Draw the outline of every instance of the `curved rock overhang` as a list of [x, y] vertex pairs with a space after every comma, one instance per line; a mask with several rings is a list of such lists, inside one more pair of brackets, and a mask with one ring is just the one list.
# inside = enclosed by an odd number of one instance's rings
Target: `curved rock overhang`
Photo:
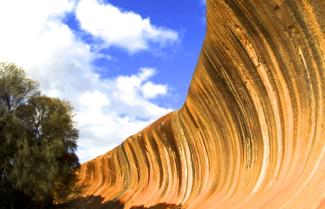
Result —
[[207, 33], [184, 106], [179, 110], [171, 113], [160, 119], [140, 132], [130, 137], [112, 151], [82, 165], [79, 174], [80, 183], [84, 186], [82, 197], [100, 197], [101, 208], [177, 208], [196, 209], [261, 208], [265, 209], [284, 208], [325, 208], [324, 192], [325, 186], [325, 162], [324, 158], [325, 138], [325, 0], [252, 0], [248, 1], [236, 0], [207, 0]]

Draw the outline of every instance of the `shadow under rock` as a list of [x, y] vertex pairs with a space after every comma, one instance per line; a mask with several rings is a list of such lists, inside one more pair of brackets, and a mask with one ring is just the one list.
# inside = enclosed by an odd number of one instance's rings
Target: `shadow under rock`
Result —
[[[103, 202], [104, 198], [100, 196], [90, 196], [86, 197], [78, 198], [58, 207], [58, 209], [124, 209], [124, 204], [118, 200], [114, 201], [109, 201]], [[163, 203], [159, 203], [159, 204], [150, 207], [138, 206], [134, 206], [129, 209], [181, 209], [181, 205]]]
[[130, 208], [132, 209], [181, 209], [181, 206], [180, 205], [172, 204], [163, 203], [159, 203], [159, 204], [149, 207], [139, 206], [134, 206]]
[[59, 208], [60, 209], [124, 209], [124, 204], [117, 200], [118, 201], [111, 201], [103, 202], [104, 200], [104, 198], [100, 196], [90, 196], [86, 197], [83, 197], [72, 200], [71, 201], [66, 203]]

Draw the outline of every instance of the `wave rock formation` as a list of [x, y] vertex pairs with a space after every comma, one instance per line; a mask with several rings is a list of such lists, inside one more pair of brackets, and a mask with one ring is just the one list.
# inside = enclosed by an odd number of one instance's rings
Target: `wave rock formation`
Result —
[[182, 108], [165, 116], [140, 132], [130, 137], [119, 146], [106, 154], [82, 165], [79, 174], [80, 183], [84, 186], [82, 197], [101, 197], [102, 208], [144, 208], [233, 209], [251, 208], [276, 209], [325, 208], [325, 160], [324, 156], [325, 140], [325, 0], [207, 0], [207, 33], [186, 100]]

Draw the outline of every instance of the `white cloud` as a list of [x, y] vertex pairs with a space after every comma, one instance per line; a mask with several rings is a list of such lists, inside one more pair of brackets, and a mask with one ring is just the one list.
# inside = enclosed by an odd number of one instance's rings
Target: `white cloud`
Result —
[[155, 69], [149, 68], [141, 68], [139, 74], [130, 76], [124, 76], [118, 77], [116, 85], [118, 89], [118, 93], [121, 95], [125, 95], [124, 97], [125, 101], [129, 104], [133, 104], [137, 97], [141, 94], [143, 98], [147, 99], [152, 98], [154, 98], [160, 95], [166, 95], [168, 90], [168, 89], [167, 85], [155, 84], [147, 80], [150, 78], [156, 73]]
[[99, 0], [80, 0], [77, 6], [76, 11], [77, 18], [80, 22], [81, 28], [98, 38], [100, 38], [105, 41], [108, 46], [115, 46], [123, 48], [131, 52], [135, 52], [141, 50], [145, 50], [149, 48], [150, 43], [156, 43], [164, 45], [164, 44], [173, 43], [178, 39], [178, 35], [175, 31], [165, 28], [159, 27], [152, 25], [149, 18], [143, 18], [138, 14], [131, 11], [124, 11], [110, 4], [105, 4]]
[[144, 84], [142, 89], [142, 93], [144, 97], [149, 99], [151, 98], [155, 98], [160, 95], [164, 95], [167, 94], [168, 89], [166, 85], [156, 84], [153, 83], [149, 81], [148, 82]]
[[[124, 139], [132, 134], [134, 134], [150, 122], [172, 110], [160, 107], [147, 100], [142, 91], [147, 82], [150, 77], [144, 76], [147, 69], [141, 69], [138, 74], [129, 76], [120, 76], [111, 80], [102, 81], [99, 88], [91, 92], [89, 91], [82, 93], [79, 98], [79, 106], [82, 106], [77, 113], [77, 118], [81, 130], [84, 130], [81, 136], [86, 147], [81, 150], [81, 152], [85, 152], [84, 155], [90, 155], [85, 151], [89, 148], [99, 150], [100, 145], [103, 141], [103, 137], [109, 137], [104, 140], [108, 141], [112, 140], [112, 146], [118, 145], [118, 141], [114, 138]], [[154, 88], [160, 84], [153, 84]], [[99, 155], [96, 152], [92, 157]]]
[[0, 61], [10, 61], [24, 67], [33, 78], [40, 81], [42, 91], [48, 95], [62, 98], [70, 101], [75, 108], [76, 118], [80, 132], [78, 155], [82, 161], [88, 160], [107, 151], [117, 145], [128, 136], [135, 133], [146, 126], [152, 121], [172, 110], [153, 103], [150, 99], [168, 94], [168, 86], [154, 83], [151, 79], [157, 72], [151, 68], [141, 68], [137, 74], [126, 76], [124, 75], [103, 79], [96, 73], [91, 63], [99, 55], [91, 51], [91, 46], [76, 37], [73, 32], [63, 21], [63, 17], [69, 12], [73, 12], [76, 4], [74, 1], [64, 0], [39, 0], [22, 1], [18, 0], [1, 0], [0, 5]]

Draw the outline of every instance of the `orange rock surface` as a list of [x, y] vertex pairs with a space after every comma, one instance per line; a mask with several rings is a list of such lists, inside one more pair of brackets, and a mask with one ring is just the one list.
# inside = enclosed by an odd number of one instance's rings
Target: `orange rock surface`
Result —
[[[82, 197], [90, 201], [81, 208], [169, 208], [204, 209], [276, 209], [325, 208], [325, 72], [325, 0], [207, 0], [207, 33], [186, 100], [182, 108], [165, 116], [135, 135], [130, 137], [113, 150], [82, 165], [79, 174], [80, 184], [84, 186]], [[94, 206], [96, 201], [90, 197], [99, 198], [99, 205]]]

